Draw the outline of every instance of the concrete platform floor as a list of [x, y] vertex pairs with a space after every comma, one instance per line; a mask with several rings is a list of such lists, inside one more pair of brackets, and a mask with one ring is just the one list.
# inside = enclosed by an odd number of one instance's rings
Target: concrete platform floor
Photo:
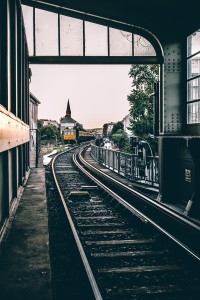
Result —
[[53, 299], [52, 292], [49, 247], [48, 219], [46, 198], [45, 179], [45, 171], [43, 167], [32, 168], [25, 188], [5, 242], [3, 243], [0, 258], [0, 299], [3, 300], [41, 300], [49, 300]]

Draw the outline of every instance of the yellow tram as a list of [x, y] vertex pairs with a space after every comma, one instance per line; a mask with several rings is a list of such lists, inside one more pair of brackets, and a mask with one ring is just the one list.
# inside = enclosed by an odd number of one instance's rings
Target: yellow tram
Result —
[[86, 141], [91, 140], [95, 138], [93, 134], [86, 131], [81, 131], [72, 128], [70, 129], [64, 129], [63, 133], [63, 137], [64, 143], [72, 143]]

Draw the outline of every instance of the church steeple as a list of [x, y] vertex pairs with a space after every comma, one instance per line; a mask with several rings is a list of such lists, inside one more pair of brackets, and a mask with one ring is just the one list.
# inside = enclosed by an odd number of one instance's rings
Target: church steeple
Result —
[[69, 98], [68, 100], [66, 112], [66, 118], [67, 116], [71, 117], [71, 111], [70, 107]]

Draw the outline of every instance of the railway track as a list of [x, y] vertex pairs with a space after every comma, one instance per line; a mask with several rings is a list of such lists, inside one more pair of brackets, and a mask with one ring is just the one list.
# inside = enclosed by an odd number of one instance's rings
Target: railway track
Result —
[[148, 223], [146, 218], [114, 192], [109, 193], [103, 189], [102, 185], [96, 178], [95, 182], [91, 175], [83, 173], [83, 166], [81, 166], [75, 153], [78, 150], [71, 150], [54, 158], [53, 165], [53, 172], [60, 195], [75, 241], [83, 262], [92, 291], [91, 295], [83, 297], [82, 299], [164, 299], [199, 299], [200, 295], [200, 284], [199, 262], [176, 246], [167, 238]]
[[97, 178], [104, 182], [107, 187], [109, 187], [124, 199], [130, 205], [127, 207], [134, 207], [137, 212], [150, 223], [170, 238], [174, 240], [179, 246], [183, 248], [197, 259], [200, 260], [200, 243], [196, 242], [200, 240], [200, 220], [192, 219], [185, 216], [180, 212], [175, 209], [170, 207], [167, 203], [162, 203], [156, 200], [156, 195], [159, 195], [152, 190], [141, 188], [143, 189], [137, 188], [129, 182], [122, 180], [113, 173], [109, 175], [108, 169], [101, 170], [101, 166], [96, 167], [96, 163], [92, 160], [88, 150], [83, 149], [79, 155], [79, 160], [84, 167]]

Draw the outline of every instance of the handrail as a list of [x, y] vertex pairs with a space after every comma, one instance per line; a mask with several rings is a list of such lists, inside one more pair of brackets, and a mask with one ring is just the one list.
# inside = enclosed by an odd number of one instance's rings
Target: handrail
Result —
[[124, 177], [130, 180], [139, 182], [149, 186], [149, 185], [154, 186], [158, 188], [159, 187], [158, 168], [158, 156], [148, 156], [146, 164], [137, 154], [132, 154], [118, 151], [101, 147], [91, 144], [91, 155], [98, 163], [103, 165], [108, 168]]

